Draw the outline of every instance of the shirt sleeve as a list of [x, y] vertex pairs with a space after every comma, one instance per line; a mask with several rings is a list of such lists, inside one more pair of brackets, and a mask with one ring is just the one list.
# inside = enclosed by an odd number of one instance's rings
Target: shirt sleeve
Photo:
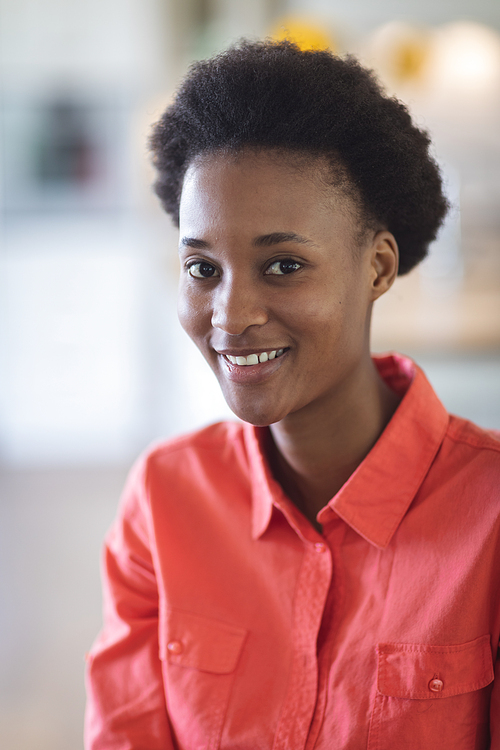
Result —
[[102, 567], [104, 614], [103, 627], [88, 656], [86, 677], [87, 701], [85, 720], [85, 750], [174, 750], [165, 701], [158, 641], [158, 591], [147, 526], [141, 467], [137, 466], [132, 472], [127, 483], [117, 518], [105, 540]]

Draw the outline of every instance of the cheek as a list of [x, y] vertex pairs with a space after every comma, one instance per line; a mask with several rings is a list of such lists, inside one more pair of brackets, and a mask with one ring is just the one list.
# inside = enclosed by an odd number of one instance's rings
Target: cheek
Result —
[[202, 301], [198, 296], [191, 293], [185, 289], [181, 285], [178, 296], [177, 307], [177, 312], [179, 321], [182, 327], [189, 336], [197, 343], [199, 339], [206, 331], [208, 318], [208, 325], [210, 325], [210, 315]]
[[345, 326], [349, 324], [348, 308], [345, 297], [333, 284], [324, 288], [316, 288], [314, 293], [301, 294], [300, 291], [292, 296], [287, 309], [287, 319], [294, 322], [296, 328], [309, 336], [316, 338], [330, 337], [338, 337]]
[[318, 346], [322, 349], [326, 347], [329, 352], [341, 352], [358, 351], [363, 345], [365, 334], [366, 306], [362, 304], [359, 295], [345, 294], [334, 291], [327, 295], [319, 295], [314, 299], [301, 306], [299, 300], [295, 300], [294, 315], [297, 329], [307, 338], [311, 345]]

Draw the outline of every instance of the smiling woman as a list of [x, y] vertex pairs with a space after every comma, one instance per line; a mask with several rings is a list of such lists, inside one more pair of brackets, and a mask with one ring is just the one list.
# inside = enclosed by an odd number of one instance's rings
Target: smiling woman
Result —
[[[232, 156], [217, 154], [193, 162], [186, 173], [180, 202], [181, 256], [182, 269], [179, 299], [179, 315], [181, 323], [213, 368], [229, 406], [240, 418], [255, 425], [289, 425], [292, 430], [306, 419], [317, 426], [319, 414], [336, 414], [335, 405], [348, 399], [357, 401], [357, 411], [364, 416], [363, 441], [373, 444], [378, 436], [378, 416], [371, 421], [374, 387], [382, 389], [389, 411], [396, 406], [394, 394], [380, 381], [369, 354], [369, 321], [372, 302], [390, 286], [397, 272], [398, 250], [393, 236], [387, 231], [369, 231], [360, 243], [354, 203], [340, 188], [327, 186], [328, 162], [323, 157], [310, 158], [300, 167], [284, 154], [278, 156], [268, 149], [263, 152], [243, 151]], [[324, 503], [336, 493], [330, 479]], [[326, 430], [335, 429], [324, 421]], [[366, 420], [374, 422], [370, 431]]]
[[106, 540], [104, 569], [105, 623], [89, 657], [86, 749], [228, 749], [420, 750], [432, 743], [451, 750], [500, 748], [500, 700], [493, 673], [500, 633], [500, 442], [473, 425], [448, 415], [420, 369], [404, 356], [370, 356], [370, 322], [373, 303], [390, 288], [397, 274], [407, 272], [423, 258], [447, 210], [438, 170], [428, 153], [429, 138], [414, 126], [402, 103], [386, 97], [368, 70], [325, 52], [302, 52], [291, 43], [243, 43], [211, 60], [195, 64], [152, 135], [158, 195], [180, 229], [179, 319], [214, 371], [228, 404], [244, 423], [222, 423], [152, 448], [139, 459], [127, 484], [118, 516]]

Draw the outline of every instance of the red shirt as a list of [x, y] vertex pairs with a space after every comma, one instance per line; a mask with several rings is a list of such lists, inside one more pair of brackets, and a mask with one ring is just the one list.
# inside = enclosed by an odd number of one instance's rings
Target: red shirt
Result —
[[422, 372], [404, 357], [377, 358], [380, 375], [404, 398], [378, 442], [341, 490], [317, 515], [324, 532], [320, 535], [286, 496], [271, 475], [261, 448], [267, 429], [225, 422], [155, 447], [137, 463], [126, 486], [118, 517], [107, 538], [104, 568], [104, 627], [89, 656], [86, 750], [215, 750], [310, 750], [421, 750], [432, 747], [466, 750], [500, 749], [500, 674], [493, 683], [500, 629], [500, 442], [474, 425], [447, 414]]

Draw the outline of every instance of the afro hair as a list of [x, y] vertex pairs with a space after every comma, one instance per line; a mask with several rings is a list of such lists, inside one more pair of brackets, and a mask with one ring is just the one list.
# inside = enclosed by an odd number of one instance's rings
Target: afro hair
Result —
[[167, 212], [178, 226], [180, 197], [185, 173], [191, 162], [199, 155], [221, 151], [238, 151], [246, 147], [287, 151], [325, 157], [349, 176], [352, 194], [359, 196], [362, 220], [367, 227], [374, 224], [393, 233], [400, 250], [399, 274], [405, 274], [425, 257], [430, 242], [434, 240], [448, 208], [438, 167], [429, 153], [430, 139], [426, 132], [416, 127], [403, 103], [386, 95], [373, 74], [352, 57], [340, 58], [327, 51], [303, 51], [290, 41], [274, 42], [269, 40], [254, 42], [243, 40], [215, 57], [193, 64], [178, 91], [174, 101], [154, 127], [150, 141], [154, 164], [158, 174], [155, 190]]

